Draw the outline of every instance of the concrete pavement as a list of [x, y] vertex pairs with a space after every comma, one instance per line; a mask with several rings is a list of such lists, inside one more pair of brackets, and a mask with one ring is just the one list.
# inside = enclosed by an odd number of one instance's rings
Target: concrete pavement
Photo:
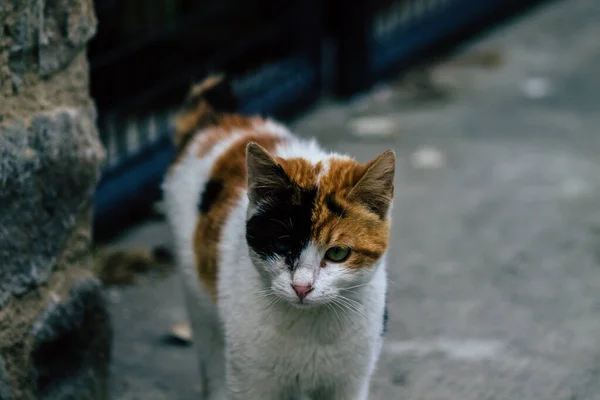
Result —
[[[600, 4], [593, 0], [571, 0], [551, 3], [464, 50], [464, 55], [431, 69], [432, 91], [417, 90], [409, 82], [393, 81], [350, 103], [323, 102], [295, 123], [298, 133], [317, 136], [325, 146], [368, 160], [387, 147], [396, 149], [398, 160], [392, 248], [390, 252], [390, 310], [389, 331], [379, 369], [373, 383], [371, 399], [442, 400], [591, 400], [600, 399], [600, 127], [600, 45]], [[198, 388], [193, 349], [169, 344], [160, 339], [170, 325], [185, 316], [177, 277], [125, 289], [108, 289], [116, 329], [111, 387], [113, 399], [197, 399]], [[170, 240], [164, 224], [152, 222], [128, 232], [119, 243], [164, 243]], [[498, 59], [497, 65], [477, 65], [469, 55], [491, 53]]]

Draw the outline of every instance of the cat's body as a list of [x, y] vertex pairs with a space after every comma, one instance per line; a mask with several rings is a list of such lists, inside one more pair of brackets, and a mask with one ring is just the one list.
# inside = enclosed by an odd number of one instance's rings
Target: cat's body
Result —
[[[393, 188], [383, 188], [393, 180], [393, 152], [386, 153], [370, 164], [362, 165], [348, 157], [325, 152], [316, 143], [299, 140], [280, 124], [257, 117], [249, 118], [219, 113], [205, 104], [187, 133], [182, 127], [181, 152], [165, 180], [164, 191], [168, 218], [174, 234], [178, 261], [183, 278], [187, 305], [201, 367], [202, 382], [207, 400], [367, 399], [370, 380], [382, 345], [386, 288], [385, 254], [389, 230], [389, 209]], [[368, 202], [357, 205], [361, 196], [370, 197]], [[373, 174], [373, 182], [360, 178]]]

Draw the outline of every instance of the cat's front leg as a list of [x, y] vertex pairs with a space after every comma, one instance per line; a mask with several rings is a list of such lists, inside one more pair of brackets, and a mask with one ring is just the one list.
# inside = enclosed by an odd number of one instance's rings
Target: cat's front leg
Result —
[[240, 368], [232, 367], [232, 362], [227, 362], [227, 385], [228, 400], [282, 400], [282, 392], [271, 372], [254, 368]]
[[232, 388], [228, 388], [228, 395], [227, 400], [282, 400], [281, 392], [277, 390], [273, 390], [269, 387], [261, 387], [255, 384], [242, 391], [242, 389], [238, 390]]
[[370, 383], [370, 379], [365, 379], [360, 381], [352, 382], [348, 382], [347, 384], [338, 386], [335, 391], [335, 393], [332, 398], [339, 400], [368, 400], [369, 395]]

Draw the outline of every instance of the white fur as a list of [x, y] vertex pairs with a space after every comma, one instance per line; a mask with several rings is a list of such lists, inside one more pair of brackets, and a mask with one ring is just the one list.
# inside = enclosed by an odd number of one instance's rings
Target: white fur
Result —
[[[290, 271], [278, 260], [263, 266], [258, 258], [252, 256], [245, 239], [245, 226], [248, 215], [248, 198], [244, 194], [226, 221], [220, 241], [218, 290], [219, 298], [217, 305], [212, 302], [198, 279], [194, 260], [193, 237], [198, 217], [197, 204], [214, 162], [243, 132], [239, 132], [223, 141], [202, 158], [197, 157], [198, 140], [193, 143], [181, 160], [173, 169], [163, 185], [168, 219], [175, 237], [178, 260], [184, 284], [185, 296], [200, 362], [202, 382], [208, 392], [208, 400], [249, 400], [310, 399], [367, 400], [369, 384], [382, 345], [382, 326], [386, 287], [385, 257], [373, 268], [356, 271], [347, 270], [340, 264], [329, 263], [326, 268], [319, 267], [325, 251], [312, 243], [305, 249], [294, 272]], [[290, 139], [273, 153], [283, 157], [303, 157], [314, 163], [334, 157], [346, 157], [325, 152], [313, 141], [295, 140], [284, 126], [269, 120], [267, 130]], [[305, 299], [306, 305], [293, 305], [298, 300], [291, 283], [303, 285], [313, 283], [314, 289]]]

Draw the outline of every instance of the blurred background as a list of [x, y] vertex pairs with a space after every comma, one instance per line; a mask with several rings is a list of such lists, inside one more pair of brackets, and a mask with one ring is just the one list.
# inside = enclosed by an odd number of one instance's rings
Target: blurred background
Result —
[[[241, 112], [260, 113], [286, 119], [294, 118], [321, 98], [347, 99], [365, 92], [380, 80], [442, 57], [448, 52], [540, 2], [528, 0], [401, 0], [355, 1], [350, 4], [337, 0], [274, 1], [270, 0], [240, 1], [207, 1], [175, 0], [137, 1], [98, 0], [94, 2], [98, 21], [98, 32], [90, 43], [91, 93], [98, 107], [101, 139], [108, 152], [108, 161], [97, 193], [95, 226], [97, 239], [120, 231], [123, 226], [113, 221], [130, 222], [147, 214], [149, 205], [159, 197], [158, 185], [173, 153], [170, 138], [172, 117], [190, 85], [211, 72], [225, 72], [233, 79], [235, 92], [241, 98]], [[421, 77], [417, 85], [427, 85], [427, 77]]]
[[[90, 47], [92, 95], [98, 103], [101, 136], [109, 158], [96, 197], [95, 235], [114, 247], [172, 246], [161, 212], [159, 184], [171, 156], [170, 119], [190, 84], [211, 71], [224, 71], [232, 76], [243, 112], [273, 115], [284, 120], [301, 136], [316, 137], [324, 146], [368, 160], [386, 148], [394, 148], [398, 157], [392, 245], [390, 249], [390, 322], [382, 359], [371, 390], [371, 399], [483, 400], [600, 400], [600, 145], [598, 107], [600, 99], [600, 5], [594, 0], [548, 1], [471, 0], [329, 1], [157, 1], [153, 7], [141, 7], [146, 1], [96, 1], [99, 30]], [[143, 272], [132, 286], [106, 285], [115, 333], [110, 388], [115, 399], [196, 399], [198, 389], [195, 360], [184, 333], [171, 330], [186, 318], [176, 275], [161, 279]]]
[[[299, 135], [317, 138], [324, 145], [366, 161], [390, 146], [398, 155], [393, 240], [390, 251], [390, 323], [383, 354], [371, 393], [372, 399], [483, 400], [600, 400], [600, 205], [600, 137], [598, 133], [600, 5], [594, 0], [539, 2], [525, 1], [417, 0], [353, 2], [323, 1], [279, 2], [190, 2], [165, 0], [141, 11], [137, 2], [96, 2], [100, 29], [90, 48], [92, 93], [100, 109], [100, 129], [109, 160], [96, 196], [96, 235], [117, 231], [120, 235], [108, 243], [114, 246], [171, 246], [169, 233], [161, 216], [158, 185], [171, 154], [169, 118], [191, 83], [213, 70], [231, 73], [245, 113], [257, 112], [285, 119]], [[189, 343], [165, 340], [172, 326], [186, 320], [176, 276], [162, 280], [151, 278], [133, 287], [109, 285], [107, 291], [115, 327], [111, 390], [116, 399], [193, 399], [198, 391], [195, 362]], [[144, 221], [125, 231], [115, 221], [125, 221], [134, 216]]]
[[[367, 161], [388, 147], [397, 151], [396, 191], [389, 261], [389, 328], [370, 396], [374, 400], [600, 400], [600, 61], [600, 3], [596, 0], [382, 0], [345, 2], [340, 0], [104, 0], [0, 1], [0, 144], [0, 400], [38, 398], [167, 399], [198, 400], [200, 392], [195, 354], [185, 327], [186, 316], [180, 285], [168, 255], [173, 243], [163, 217], [160, 184], [173, 154], [171, 120], [190, 85], [214, 71], [230, 75], [243, 113], [258, 113], [283, 119], [299, 136], [316, 138], [323, 146]], [[123, 270], [110, 270], [121, 249], [138, 251], [140, 263]], [[106, 162], [95, 138], [94, 120], [106, 152]], [[92, 218], [95, 258], [90, 258]], [[146, 270], [148, 259], [157, 265]], [[97, 119], [89, 95], [96, 103]]]

